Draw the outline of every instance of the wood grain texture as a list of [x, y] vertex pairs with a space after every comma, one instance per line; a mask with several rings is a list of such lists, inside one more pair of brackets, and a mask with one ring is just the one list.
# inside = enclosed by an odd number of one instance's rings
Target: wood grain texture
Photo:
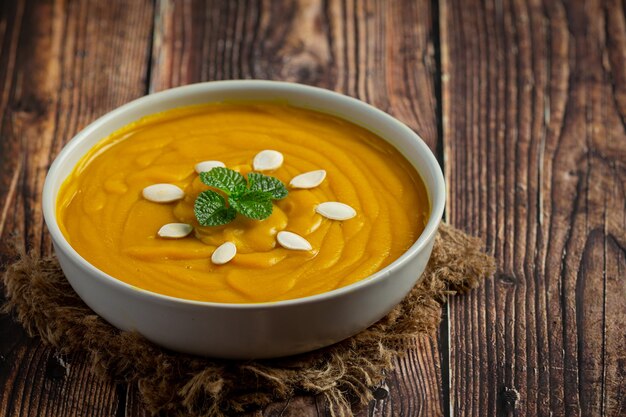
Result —
[[441, 3], [442, 86], [444, 154], [449, 187], [448, 216], [451, 223], [483, 237], [501, 265], [499, 275], [466, 297], [456, 298], [450, 304], [451, 385], [450, 398], [453, 415], [563, 416], [568, 415], [618, 416], [626, 413], [624, 386], [626, 359], [626, 326], [624, 322], [626, 284], [624, 280], [626, 237], [626, 136], [624, 120], [625, 54], [624, 7], [618, 2], [505, 1], [463, 2], [450, 0]]
[[[44, 228], [40, 205], [40, 197], [45, 174], [53, 158], [60, 149], [76, 132], [99, 116], [124, 103], [145, 93], [153, 17], [151, 1], [140, 1], [130, 4], [120, 1], [95, 2], [89, 1], [41, 1], [19, 0], [0, 3], [0, 264], [9, 261], [12, 251], [7, 243], [11, 236], [18, 236], [31, 250], [50, 254], [51, 245]], [[36, 339], [28, 338], [20, 327], [3, 314], [0, 318], [0, 416], [114, 416], [120, 404], [115, 385], [92, 375], [83, 357], [59, 358]]]
[[[500, 416], [620, 416], [626, 414], [626, 296], [626, 34], [625, 5], [618, 0], [561, 1], [537, 0], [436, 1], [314, 0], [285, 1], [113, 0], [0, 0], [0, 264], [11, 260], [9, 237], [18, 236], [33, 250], [48, 254], [52, 246], [43, 226], [39, 198], [45, 173], [54, 155], [73, 134], [108, 110], [148, 92], [204, 80], [258, 78], [294, 81], [333, 89], [367, 101], [397, 117], [419, 133], [443, 161], [449, 187], [447, 220], [484, 239], [501, 266], [496, 278], [466, 296], [453, 299], [437, 339], [420, 338], [385, 381], [377, 400], [359, 412], [359, 416], [495, 415]], [[0, 314], [0, 416], [146, 416], [136, 388], [93, 377], [81, 356], [60, 357], [27, 335], [8, 317]], [[298, 397], [273, 405], [253, 416], [329, 416], [320, 398]]]

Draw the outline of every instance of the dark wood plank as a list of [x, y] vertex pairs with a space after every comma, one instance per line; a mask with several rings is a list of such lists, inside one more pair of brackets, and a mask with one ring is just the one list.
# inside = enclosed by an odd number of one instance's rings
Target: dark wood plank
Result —
[[566, 415], [618, 416], [626, 412], [624, 391], [626, 338], [625, 296], [626, 200], [625, 63], [624, 5], [617, 1], [529, 1], [513, 0], [477, 2], [443, 1], [440, 8], [442, 56], [444, 153], [449, 189], [448, 219], [454, 224], [483, 237], [499, 261], [500, 271], [496, 278], [465, 297], [455, 298], [450, 305], [451, 386], [450, 396], [453, 415], [561, 416]]
[[[145, 92], [153, 16], [151, 1], [126, 2], [118, 0], [104, 2], [19, 0], [0, 3], [0, 264], [10, 260], [11, 252], [7, 243], [14, 234], [25, 241], [30, 249], [48, 254], [52, 247], [44, 229], [40, 206], [40, 196], [44, 178], [53, 157], [76, 132], [99, 116]], [[37, 340], [29, 338], [8, 316], [0, 315], [0, 416], [95, 416], [116, 415], [118, 406], [122, 406], [113, 383], [93, 376], [83, 357], [59, 358]]]
[[[436, 68], [431, 4], [427, 1], [362, 2], [348, 1], [278, 1], [261, 3], [249, 1], [218, 2], [210, 1], [179, 2], [158, 0], [150, 88], [151, 92], [198, 81], [239, 78], [257, 78], [293, 81], [333, 89], [364, 100], [392, 114], [417, 131], [433, 149], [437, 148]], [[387, 379], [391, 390], [389, 397], [363, 410], [360, 416], [381, 415], [431, 416], [442, 415], [445, 408], [442, 391], [440, 352], [436, 339], [425, 337], [419, 339], [406, 360], [399, 360], [397, 370]], [[328, 415], [322, 404], [300, 398], [267, 409], [265, 415]]]

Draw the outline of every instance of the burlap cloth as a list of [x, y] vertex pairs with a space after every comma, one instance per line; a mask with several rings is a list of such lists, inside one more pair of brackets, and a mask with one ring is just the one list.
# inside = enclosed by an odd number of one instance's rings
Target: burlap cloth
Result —
[[2, 309], [13, 314], [30, 335], [37, 336], [64, 354], [86, 352], [96, 372], [130, 384], [136, 384], [148, 410], [158, 415], [219, 417], [235, 415], [263, 407], [272, 402], [287, 399], [296, 394], [322, 395], [327, 399], [332, 416], [351, 416], [353, 407], [369, 402], [373, 398], [371, 387], [380, 382], [393, 367], [394, 359], [408, 350], [418, 334], [434, 334], [440, 320], [442, 303], [451, 295], [472, 288], [494, 271], [494, 259], [481, 252], [481, 242], [450, 226], [442, 225], [424, 278], [397, 307], [373, 326], [351, 338], [324, 349], [287, 358], [257, 361], [235, 361], [201, 358], [175, 353], [154, 345], [135, 333], [119, 331], [97, 316], [79, 299], [65, 279], [56, 259], [52, 257], [43, 258], [29, 254], [18, 247], [18, 260], [6, 268], [4, 279], [7, 300]]

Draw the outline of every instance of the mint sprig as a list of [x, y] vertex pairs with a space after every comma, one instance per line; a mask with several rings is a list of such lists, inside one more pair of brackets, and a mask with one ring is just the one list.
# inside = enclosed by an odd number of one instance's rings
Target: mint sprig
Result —
[[224, 193], [228, 200], [228, 206], [225, 198], [218, 192], [211, 190], [204, 191], [198, 195], [194, 205], [194, 212], [199, 223], [203, 226], [216, 226], [230, 223], [238, 213], [255, 220], [264, 220], [272, 214], [273, 206], [271, 201], [285, 198], [288, 193], [287, 189], [281, 181], [273, 177], [254, 172], [249, 173], [247, 179], [239, 173], [231, 169], [220, 167], [216, 167], [200, 174], [200, 178], [203, 183]]

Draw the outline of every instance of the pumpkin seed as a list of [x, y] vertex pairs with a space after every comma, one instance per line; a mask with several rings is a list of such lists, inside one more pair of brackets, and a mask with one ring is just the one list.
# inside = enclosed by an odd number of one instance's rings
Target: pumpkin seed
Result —
[[294, 188], [308, 189], [316, 187], [321, 184], [324, 180], [326, 176], [326, 170], [316, 170], [297, 175], [290, 182], [290, 186]]
[[179, 187], [175, 185], [171, 184], [155, 184], [144, 188], [142, 193], [144, 198], [150, 201], [160, 203], [167, 203], [182, 199], [184, 196], [184, 191]]
[[356, 216], [356, 211], [350, 206], [346, 204], [338, 202], [325, 202], [316, 206], [315, 211], [319, 214], [327, 218], [334, 220], [347, 220], [352, 218]]
[[195, 171], [199, 174], [203, 172], [207, 172], [216, 167], [225, 167], [224, 163], [220, 161], [204, 161], [195, 165]]
[[225, 242], [216, 249], [213, 253], [211, 257], [212, 262], [217, 265], [221, 265], [227, 263], [234, 258], [237, 252], [236, 246], [231, 242]]
[[287, 231], [282, 231], [277, 234], [277, 240], [280, 245], [286, 249], [295, 250], [307, 251], [312, 249], [312, 245], [303, 237], [295, 233]]
[[253, 160], [253, 167], [255, 171], [273, 170], [278, 169], [283, 163], [284, 158], [282, 153], [274, 150], [263, 150], [256, 155]]
[[191, 225], [184, 223], [170, 223], [166, 224], [159, 229], [158, 233], [159, 237], [176, 239], [179, 238], [184, 238], [192, 232], [193, 228]]

